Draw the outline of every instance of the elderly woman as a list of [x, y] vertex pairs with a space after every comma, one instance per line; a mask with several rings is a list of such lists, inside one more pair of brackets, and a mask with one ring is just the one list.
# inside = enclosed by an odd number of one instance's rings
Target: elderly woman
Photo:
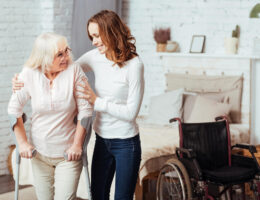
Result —
[[[109, 199], [110, 193], [110, 186], [115, 175], [115, 200], [132, 200], [137, 180], [141, 157], [141, 145], [138, 126], [136, 122], [136, 118], [140, 109], [144, 92], [144, 66], [142, 61], [136, 51], [135, 40], [126, 24], [125, 25], [115, 12], [107, 10], [103, 10], [90, 18], [87, 24], [87, 32], [92, 43], [96, 48], [82, 55], [76, 62], [80, 64], [84, 71], [92, 70], [95, 75], [95, 84], [96, 94], [86, 81], [78, 84], [78, 97], [86, 100], [92, 104], [96, 114], [93, 128], [96, 133], [96, 139], [92, 161], [91, 178], [91, 189], [94, 200], [105, 200]], [[16, 77], [13, 80], [13, 90], [18, 90], [22, 88], [24, 82], [18, 81]]]
[[[72, 62], [70, 51], [65, 37], [54, 33], [44, 33], [37, 37], [31, 54], [18, 78], [23, 81], [24, 87], [20, 90], [13, 93], [8, 106], [8, 114], [17, 117], [17, 123], [14, 128], [15, 134], [19, 148], [20, 155], [25, 158], [31, 158], [34, 147], [38, 152], [32, 160], [32, 166], [34, 178], [34, 184], [37, 196], [39, 200], [50, 200], [55, 199], [60, 200], [71, 199], [75, 199], [77, 187], [82, 167], [81, 155], [85, 134], [85, 130], [80, 124], [81, 119], [92, 115], [92, 108], [88, 102], [77, 97], [75, 87], [86, 78], [81, 68]], [[31, 100], [32, 112], [31, 141], [28, 142], [22, 119], [23, 107], [29, 99]], [[73, 118], [77, 115], [78, 120], [77, 124], [73, 124]], [[64, 153], [68, 153], [68, 160], [64, 160]]]

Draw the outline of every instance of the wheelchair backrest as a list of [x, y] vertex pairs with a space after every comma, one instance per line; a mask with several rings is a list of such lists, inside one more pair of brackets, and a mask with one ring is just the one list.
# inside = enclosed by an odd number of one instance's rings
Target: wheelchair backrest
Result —
[[201, 168], [204, 169], [215, 169], [229, 164], [230, 155], [228, 150], [230, 147], [228, 140], [229, 138], [229, 133], [226, 127], [226, 121], [216, 121], [218, 122], [200, 123], [190, 123], [192, 124], [183, 123], [181, 124], [182, 130], [182, 145], [180, 142], [180, 146], [184, 148], [191, 149], [196, 153], [197, 159]]

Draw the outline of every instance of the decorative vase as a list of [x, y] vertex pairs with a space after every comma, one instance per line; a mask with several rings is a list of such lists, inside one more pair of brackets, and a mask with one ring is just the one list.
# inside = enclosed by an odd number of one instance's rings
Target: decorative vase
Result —
[[156, 48], [157, 52], [165, 52], [166, 50], [166, 45], [168, 44], [164, 43], [157, 43], [157, 50]]
[[167, 41], [166, 50], [168, 52], [176, 52], [176, 51], [178, 48], [178, 43], [174, 41]]
[[238, 38], [234, 37], [230, 37], [232, 38], [226, 38], [225, 41], [225, 46], [226, 54], [235, 54], [237, 53], [238, 45]]

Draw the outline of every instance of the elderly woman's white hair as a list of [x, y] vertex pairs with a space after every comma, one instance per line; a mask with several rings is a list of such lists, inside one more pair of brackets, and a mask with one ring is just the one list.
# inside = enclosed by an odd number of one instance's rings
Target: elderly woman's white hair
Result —
[[[63, 36], [55, 33], [43, 33], [37, 37], [34, 43], [32, 51], [30, 56], [28, 60], [26, 61], [25, 66], [27, 67], [34, 68], [32, 69], [40, 68], [43, 73], [52, 65], [55, 56], [58, 52], [59, 51], [58, 47], [58, 43], [63, 41], [64, 43], [68, 45], [67, 39]], [[70, 53], [69, 56], [70, 64], [72, 61], [72, 56]]]

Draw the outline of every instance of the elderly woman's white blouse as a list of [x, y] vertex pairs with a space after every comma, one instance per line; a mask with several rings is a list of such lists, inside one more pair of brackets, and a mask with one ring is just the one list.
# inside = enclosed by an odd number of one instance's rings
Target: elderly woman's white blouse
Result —
[[72, 64], [65, 70], [59, 73], [53, 81], [51, 88], [50, 81], [41, 70], [24, 67], [18, 78], [24, 82], [24, 87], [12, 94], [8, 107], [8, 114], [13, 115], [17, 118], [21, 117], [23, 112], [23, 108], [27, 101], [31, 99], [32, 112], [31, 127], [31, 143], [35, 146], [37, 151], [43, 155], [50, 157], [63, 157], [65, 151], [72, 145], [76, 128], [76, 124], [74, 124], [73, 120], [76, 115], [79, 121], [84, 117], [91, 116], [93, 110], [89, 103], [82, 99], [78, 99], [75, 90], [77, 83], [82, 82], [82, 77], [86, 77], [79, 65]]

